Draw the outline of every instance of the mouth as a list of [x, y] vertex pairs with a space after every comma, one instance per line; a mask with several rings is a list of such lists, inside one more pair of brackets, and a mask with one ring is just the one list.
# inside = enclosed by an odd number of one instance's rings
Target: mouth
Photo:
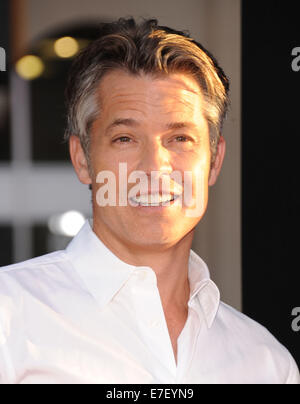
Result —
[[160, 207], [169, 206], [174, 203], [174, 202], [180, 198], [180, 195], [176, 195], [164, 194], [161, 195], [158, 193], [154, 194], [149, 194], [137, 196], [130, 198], [129, 199], [129, 200], [133, 206], [150, 207]]

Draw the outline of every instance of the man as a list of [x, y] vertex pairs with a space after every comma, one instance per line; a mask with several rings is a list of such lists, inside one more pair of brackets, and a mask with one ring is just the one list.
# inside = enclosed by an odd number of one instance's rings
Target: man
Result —
[[66, 94], [68, 101], [68, 127], [66, 133], [73, 165], [80, 181], [92, 187], [93, 220], [86, 224], [65, 250], [4, 268], [0, 272], [0, 379], [2, 383], [246, 383], [299, 384], [299, 372], [291, 355], [265, 328], [220, 301], [219, 291], [210, 278], [206, 265], [191, 249], [195, 228], [203, 216], [207, 207], [209, 186], [214, 185], [220, 172], [225, 152], [225, 140], [220, 134], [228, 103], [228, 80], [214, 58], [201, 46], [184, 33], [158, 26], [156, 20], [145, 20], [139, 25], [132, 19], [121, 19], [113, 24], [102, 24], [98, 40], [90, 44], [77, 58], [72, 68]]

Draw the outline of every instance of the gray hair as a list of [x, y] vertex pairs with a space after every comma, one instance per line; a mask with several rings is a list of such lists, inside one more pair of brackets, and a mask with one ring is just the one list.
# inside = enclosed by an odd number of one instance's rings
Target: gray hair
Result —
[[72, 65], [66, 90], [67, 110], [67, 127], [65, 133], [66, 141], [73, 135], [78, 136], [89, 163], [90, 143], [90, 131], [93, 123], [101, 112], [97, 92], [101, 80], [106, 73], [119, 69], [135, 75], [143, 73], [149, 74], [155, 77], [167, 75], [171, 73], [185, 73], [193, 77], [198, 83], [203, 94], [205, 102], [204, 112], [210, 129], [210, 144], [212, 163], [214, 162], [223, 123], [228, 107], [229, 80], [212, 55], [200, 44], [191, 38], [187, 31], [176, 31], [168, 27], [158, 26], [158, 21], [154, 19], [144, 20], [138, 25], [133, 18], [125, 19], [121, 17], [118, 21], [100, 24], [99, 38], [91, 43], [79, 53]]

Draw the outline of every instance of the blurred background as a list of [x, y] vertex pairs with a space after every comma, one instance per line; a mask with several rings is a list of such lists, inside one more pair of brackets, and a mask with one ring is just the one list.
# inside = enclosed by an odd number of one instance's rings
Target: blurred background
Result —
[[193, 248], [207, 263], [213, 279], [221, 290], [222, 300], [247, 314], [266, 326], [293, 354], [300, 363], [299, 334], [291, 330], [292, 308], [300, 306], [300, 284], [296, 239], [297, 221], [299, 204], [296, 193], [297, 156], [293, 156], [298, 135], [297, 117], [299, 113], [296, 95], [300, 93], [299, 76], [291, 68], [291, 50], [300, 44], [297, 21], [298, 5], [293, 1], [191, 0], [154, 0], [147, 2], [136, 0], [43, 0], [0, 0], [0, 45], [6, 52], [6, 70], [0, 73], [0, 267], [60, 249], [64, 249], [91, 213], [90, 191], [77, 180], [69, 160], [67, 145], [62, 141], [65, 124], [64, 89], [70, 64], [78, 52], [96, 37], [99, 23], [130, 16], [137, 17], [157, 18], [160, 24], [180, 30], [189, 30], [190, 34], [212, 52], [231, 80], [231, 108], [223, 133], [227, 143], [227, 150], [223, 168], [217, 183], [210, 191], [207, 214], [197, 227]]

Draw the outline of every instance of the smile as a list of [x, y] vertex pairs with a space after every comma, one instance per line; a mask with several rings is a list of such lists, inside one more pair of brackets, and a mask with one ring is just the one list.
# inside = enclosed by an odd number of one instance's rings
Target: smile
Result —
[[142, 195], [130, 198], [129, 199], [132, 203], [134, 205], [138, 206], [151, 207], [155, 207], [164, 206], [164, 204], [167, 204], [173, 202], [178, 199], [181, 195], [171, 195], [169, 194], [161, 195], [157, 193], [157, 194]]

